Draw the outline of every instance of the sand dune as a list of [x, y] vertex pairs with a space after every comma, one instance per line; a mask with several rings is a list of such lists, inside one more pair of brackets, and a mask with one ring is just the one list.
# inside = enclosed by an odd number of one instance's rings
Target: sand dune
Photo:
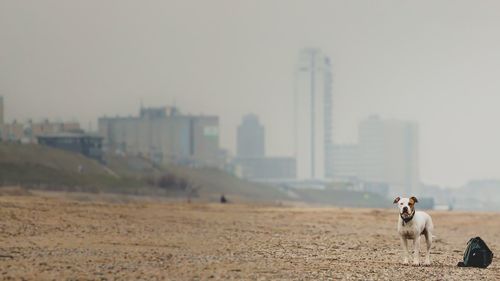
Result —
[[94, 199], [87, 201], [69, 199], [63, 196], [0, 196], [0, 279], [29, 279], [34, 280], [61, 279], [78, 280], [82, 279], [205, 280], [219, 279], [252, 280], [494, 280], [500, 280], [500, 266], [496, 257], [488, 269], [457, 268], [456, 263], [461, 259], [465, 244], [469, 238], [478, 235], [485, 239], [495, 254], [500, 247], [500, 221], [495, 213], [461, 213], [431, 212], [435, 223], [437, 237], [432, 251], [433, 265], [429, 267], [404, 266], [400, 264], [400, 244], [395, 230], [397, 215], [394, 210], [285, 207], [231, 204], [227, 205], [135, 200], [117, 200], [112, 204], [107, 200]]

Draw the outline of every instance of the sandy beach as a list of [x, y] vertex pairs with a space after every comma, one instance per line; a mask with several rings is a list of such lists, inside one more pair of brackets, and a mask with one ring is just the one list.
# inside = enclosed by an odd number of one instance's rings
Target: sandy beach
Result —
[[192, 203], [145, 200], [103, 200], [38, 194], [31, 196], [0, 196], [0, 279], [55, 280], [217, 280], [225, 279], [242, 280], [500, 280], [500, 266], [496, 257], [488, 269], [459, 268], [455, 265], [461, 260], [467, 240], [474, 236], [481, 236], [495, 253], [500, 249], [500, 221], [495, 213], [430, 212], [434, 220], [436, 238], [432, 250], [432, 267], [405, 266], [401, 264], [401, 249], [396, 231], [397, 210], [301, 207], [261, 205]]

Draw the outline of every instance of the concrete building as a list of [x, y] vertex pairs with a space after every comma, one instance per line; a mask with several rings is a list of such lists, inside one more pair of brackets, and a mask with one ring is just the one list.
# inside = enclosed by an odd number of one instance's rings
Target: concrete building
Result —
[[418, 128], [416, 123], [394, 120], [383, 120], [376, 116], [371, 116], [359, 124], [359, 168], [358, 175], [359, 179], [365, 182], [380, 183], [387, 183], [390, 189], [389, 196], [400, 195], [406, 196], [419, 194], [419, 183], [418, 134]]
[[219, 122], [217, 116], [198, 116], [184, 115], [175, 107], [161, 107], [159, 108], [141, 108], [139, 117], [101, 117], [98, 121], [100, 135], [104, 137], [104, 146], [108, 151], [133, 155], [140, 155], [148, 158], [158, 163], [175, 163], [179, 164], [219, 166]]
[[257, 115], [253, 114], [249, 114], [244, 116], [240, 125], [237, 130], [237, 157], [241, 158], [246, 157], [265, 157], [265, 129], [260, 123]]
[[45, 134], [37, 136], [38, 142], [40, 145], [44, 145], [77, 153], [79, 153], [85, 156], [96, 160], [102, 162], [102, 137], [95, 135], [80, 133], [55, 133], [51, 134]]
[[190, 135], [189, 139], [190, 143], [190, 148], [189, 153], [191, 162], [199, 165], [208, 166], [220, 166], [221, 162], [220, 156], [219, 137], [219, 120], [217, 116], [190, 116]]
[[259, 121], [258, 117], [254, 114], [248, 114], [243, 117], [242, 122], [237, 131], [237, 156], [232, 163], [236, 168], [236, 173], [243, 178], [254, 181], [278, 181], [295, 179], [296, 175], [296, 166], [295, 159], [291, 157], [267, 157], [265, 153], [265, 128]]
[[77, 133], [82, 131], [78, 122], [51, 122], [48, 120], [38, 123], [28, 122], [29, 127], [31, 128], [31, 132], [34, 137], [44, 134], [49, 134], [66, 132], [70, 132]]
[[302, 49], [299, 54], [299, 58], [295, 73], [295, 96], [294, 100], [295, 146], [295, 155], [297, 166], [297, 178], [301, 180], [310, 179], [324, 179], [326, 175], [327, 167], [332, 165], [332, 109], [332, 76], [330, 59], [318, 49]]
[[236, 158], [234, 162], [235, 162], [239, 176], [246, 179], [259, 181], [260, 180], [286, 180], [295, 179], [296, 175], [296, 168], [295, 159], [290, 157], [249, 157], [245, 158]]
[[359, 146], [356, 144], [333, 144], [332, 161], [333, 165], [329, 166], [329, 170], [327, 172], [328, 177], [338, 181], [350, 181], [355, 180], [358, 178], [360, 159], [359, 150]]

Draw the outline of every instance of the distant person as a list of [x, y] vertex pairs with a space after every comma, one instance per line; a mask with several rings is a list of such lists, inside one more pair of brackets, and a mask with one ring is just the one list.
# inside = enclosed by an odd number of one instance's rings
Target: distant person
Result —
[[220, 199], [220, 203], [223, 204], [228, 203], [228, 201], [225, 197], [224, 195], [221, 195]]

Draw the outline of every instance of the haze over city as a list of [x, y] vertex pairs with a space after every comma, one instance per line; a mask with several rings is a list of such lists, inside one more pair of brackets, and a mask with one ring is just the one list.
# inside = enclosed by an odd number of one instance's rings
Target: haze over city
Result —
[[69, 1], [57, 0], [0, 0], [0, 279], [11, 280], [457, 280], [499, 280], [500, 265], [494, 257], [500, 248], [500, 110], [500, 1], [440, 0], [407, 1], [325, 0], [147, 0]]
[[46, 118], [80, 121], [85, 128], [90, 121], [95, 129], [97, 118], [106, 115], [136, 115], [141, 101], [146, 105], [178, 105], [184, 113], [219, 115], [220, 119], [221, 146], [234, 152], [236, 128], [244, 114], [251, 112], [257, 114], [266, 128], [266, 151], [271, 155], [291, 155], [293, 151], [293, 74], [299, 50], [305, 47], [317, 47], [330, 57], [333, 71], [333, 123], [336, 143], [354, 142], [357, 138], [357, 123], [371, 114], [418, 122], [420, 133], [420, 177], [423, 182], [457, 187], [471, 179], [500, 178], [500, 131], [496, 129], [500, 114], [496, 107], [500, 102], [500, 36], [496, 30], [500, 23], [500, 3], [493, 1], [438, 1], [402, 2], [398, 1], [357, 2], [305, 1], [160, 1], [144, 2], [139, 6], [133, 1], [88, 1], [82, 2], [52, 1], [0, 1], [0, 93], [5, 99], [7, 121]]

